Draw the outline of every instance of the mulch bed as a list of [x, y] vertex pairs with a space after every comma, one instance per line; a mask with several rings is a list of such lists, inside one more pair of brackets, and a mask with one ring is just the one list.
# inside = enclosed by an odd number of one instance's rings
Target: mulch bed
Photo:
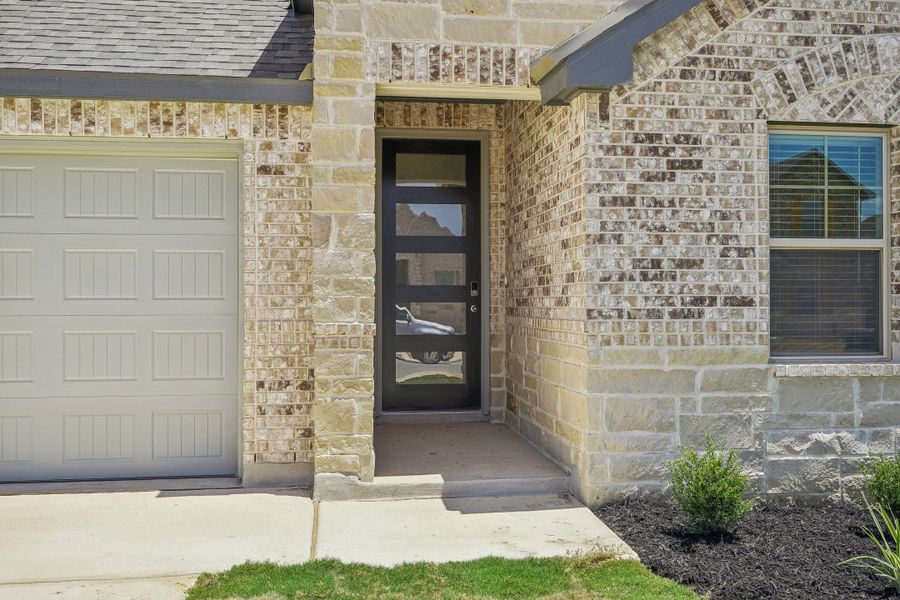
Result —
[[681, 515], [676, 506], [639, 502], [606, 506], [597, 511], [598, 516], [636, 551], [645, 565], [655, 573], [691, 587], [701, 595], [708, 593], [711, 600], [821, 600], [825, 599], [858, 600], [896, 598], [886, 580], [878, 578], [864, 570], [838, 565], [841, 561], [856, 555], [876, 553], [875, 546], [860, 530], [867, 522], [866, 513], [854, 506], [771, 508], [757, 506], [729, 537], [713, 539], [686, 534], [678, 526]]

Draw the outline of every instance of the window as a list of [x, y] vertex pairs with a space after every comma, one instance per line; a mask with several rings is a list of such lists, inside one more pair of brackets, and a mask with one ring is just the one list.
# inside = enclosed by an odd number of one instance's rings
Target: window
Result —
[[887, 258], [885, 215], [884, 135], [854, 132], [810, 133], [799, 131], [775, 131], [770, 135], [769, 148], [771, 351], [774, 356], [825, 356], [880, 355], [885, 352], [884, 325], [884, 271]]

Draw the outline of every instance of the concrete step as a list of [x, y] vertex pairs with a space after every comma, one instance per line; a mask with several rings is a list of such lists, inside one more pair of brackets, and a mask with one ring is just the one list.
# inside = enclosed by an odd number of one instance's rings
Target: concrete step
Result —
[[438, 475], [376, 476], [372, 482], [362, 482], [353, 477], [329, 474], [321, 474], [316, 477], [314, 492], [316, 499], [329, 501], [344, 500], [387, 500], [439, 498], [464, 498], [479, 497], [553, 495], [570, 493], [570, 477], [562, 472], [558, 475], [549, 475], [526, 477], [462, 479], [447, 480]]

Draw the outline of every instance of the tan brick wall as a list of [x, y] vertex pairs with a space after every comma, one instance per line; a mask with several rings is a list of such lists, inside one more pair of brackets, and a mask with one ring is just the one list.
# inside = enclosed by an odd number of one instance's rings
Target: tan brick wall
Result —
[[242, 459], [245, 475], [261, 464], [293, 465], [312, 462], [313, 347], [312, 280], [309, 146], [312, 111], [309, 107], [279, 105], [172, 102], [115, 101], [8, 97], [0, 99], [0, 135], [96, 137], [100, 138], [243, 139], [242, 241], [243, 263], [240, 276], [243, 296]]
[[[892, 367], [840, 365], [769, 366], [767, 121], [897, 125], [900, 82], [900, 14], [892, 3], [869, 1], [852, 4], [799, 0], [739, 2], [716, 0], [702, 4], [638, 45], [635, 81], [596, 101], [597, 110], [607, 115], [585, 134], [592, 167], [586, 171], [589, 240], [587, 312], [591, 369], [588, 380], [589, 412], [602, 425], [590, 433], [591, 463], [605, 463], [585, 498], [593, 504], [629, 493], [663, 489], [668, 473], [666, 464], [678, 445], [700, 442], [707, 431], [741, 452], [762, 492], [772, 497], [839, 498], [859, 487], [859, 464], [869, 452], [896, 452], [900, 427], [900, 378]], [[892, 135], [893, 208], [896, 229], [898, 153], [896, 127]], [[897, 294], [892, 295], [895, 347]], [[897, 275], [895, 234], [893, 280]]]
[[586, 411], [588, 340], [585, 329], [587, 294], [585, 252], [587, 239], [584, 177], [587, 164], [585, 153], [586, 108], [597, 99], [584, 95], [567, 108], [543, 107], [535, 102], [513, 102], [505, 107], [507, 189], [506, 226], [506, 302], [507, 422], [518, 432], [571, 469], [577, 487], [590, 480], [591, 467], [585, 452], [588, 430], [593, 426]]

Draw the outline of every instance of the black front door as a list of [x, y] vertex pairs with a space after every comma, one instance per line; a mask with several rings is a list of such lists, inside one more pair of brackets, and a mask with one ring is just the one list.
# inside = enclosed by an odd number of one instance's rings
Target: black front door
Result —
[[481, 182], [479, 141], [384, 139], [382, 149], [382, 229], [381, 233], [382, 263], [381, 391], [383, 411], [414, 410], [478, 409], [481, 405], [481, 299], [480, 198]]

